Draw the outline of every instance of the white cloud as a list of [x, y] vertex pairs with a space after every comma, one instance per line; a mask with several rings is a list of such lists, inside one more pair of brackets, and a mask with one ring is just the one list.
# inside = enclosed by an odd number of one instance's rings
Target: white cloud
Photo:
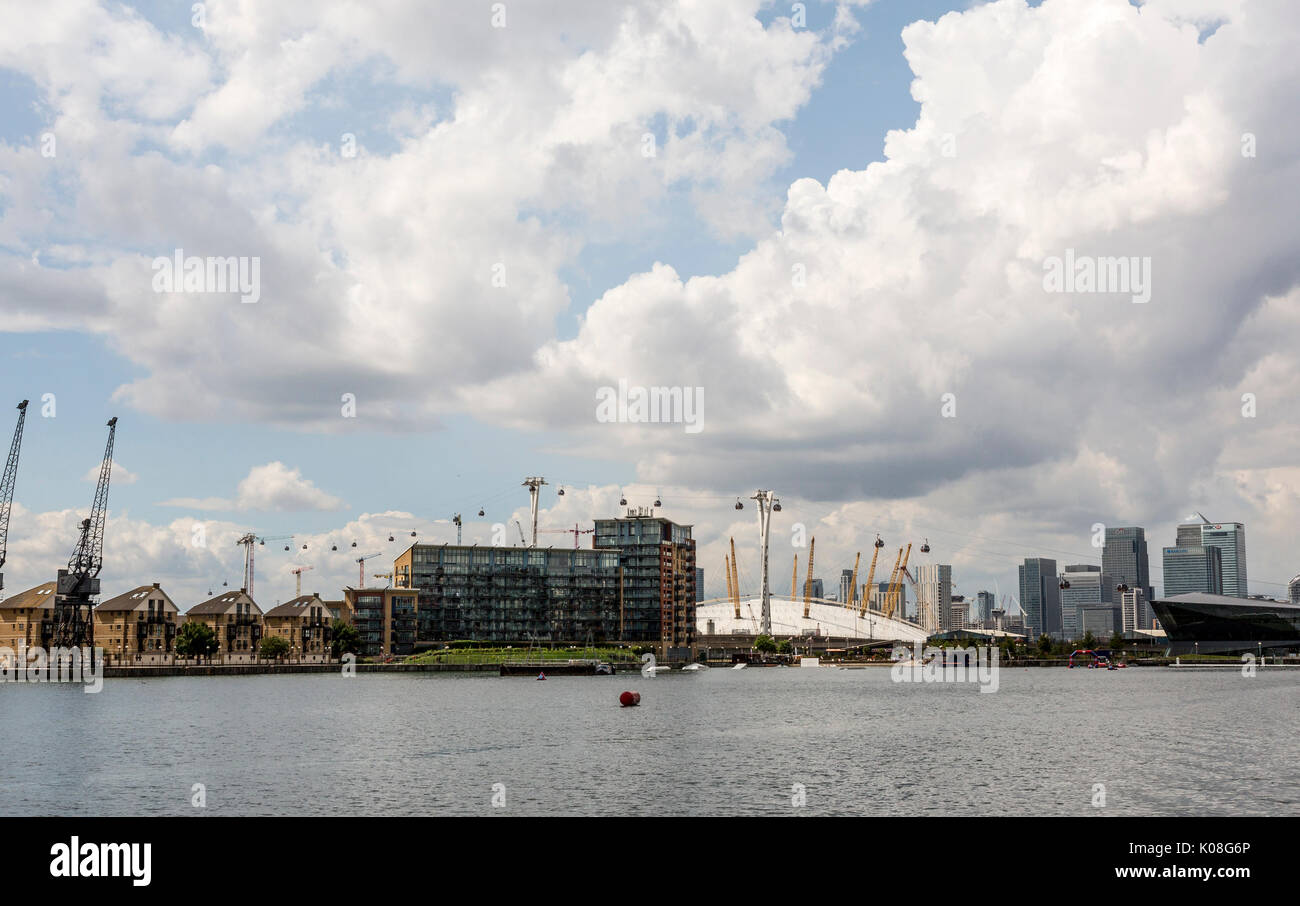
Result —
[[[115, 460], [111, 464], [110, 485], [129, 485], [137, 482], [139, 476], [131, 472]], [[89, 468], [83, 476], [83, 481], [98, 482], [101, 468], [100, 463]]]
[[302, 477], [300, 469], [287, 467], [283, 462], [275, 461], [264, 465], [252, 467], [247, 476], [240, 481], [233, 499], [215, 497], [203, 498], [174, 498], [159, 502], [159, 506], [221, 511], [245, 510], [302, 512], [307, 511], [332, 511], [346, 508], [342, 500], [316, 487], [312, 481]]

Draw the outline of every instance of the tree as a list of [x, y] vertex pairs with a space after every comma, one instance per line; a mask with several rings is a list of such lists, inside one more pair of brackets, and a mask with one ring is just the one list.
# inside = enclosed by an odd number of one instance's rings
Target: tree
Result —
[[1109, 643], [1112, 650], [1119, 650], [1123, 648], [1124, 642], [1124, 638], [1121, 632], [1115, 631], [1112, 635]]
[[205, 623], [194, 621], [187, 621], [180, 626], [175, 645], [177, 655], [181, 657], [208, 657], [217, 653], [219, 646], [215, 632]]
[[1087, 649], [1094, 649], [1098, 647], [1097, 640], [1090, 630], [1085, 633], [1081, 642], [1081, 647]]
[[287, 640], [277, 635], [264, 636], [259, 645], [259, 655], [264, 658], [271, 659], [277, 659], [289, 653], [290, 646]]
[[777, 642], [769, 635], [765, 634], [761, 634], [755, 639], [754, 646], [755, 650], [766, 654], [775, 653], [778, 649]]
[[1044, 633], [1038, 638], [1037, 646], [1040, 652], [1044, 656], [1050, 656], [1052, 649], [1052, 641], [1049, 635]]
[[777, 645], [777, 652], [783, 654], [789, 654], [793, 653], [793, 645], [790, 639], [781, 640]]
[[346, 653], [356, 654], [360, 652], [361, 646], [361, 641], [359, 633], [355, 626], [341, 619], [335, 618], [332, 623], [331, 644], [331, 656], [337, 659]]

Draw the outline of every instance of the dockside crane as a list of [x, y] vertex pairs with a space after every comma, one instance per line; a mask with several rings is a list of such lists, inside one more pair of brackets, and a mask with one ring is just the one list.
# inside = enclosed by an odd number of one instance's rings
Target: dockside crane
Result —
[[93, 598], [100, 593], [99, 575], [103, 565], [103, 543], [117, 418], [113, 417], [107, 423], [109, 431], [90, 516], [82, 522], [78, 542], [66, 569], [58, 570], [55, 599], [50, 619], [42, 622], [42, 636], [49, 639], [47, 647], [66, 648], [93, 647]]
[[[237, 540], [235, 544], [245, 546], [245, 561], [243, 581], [243, 588], [248, 596], [255, 599], [254, 590], [254, 569], [255, 563], [254, 546], [265, 546], [267, 541], [289, 541], [293, 540], [293, 535], [259, 536], [253, 533], [246, 533]], [[289, 549], [287, 544], [285, 550]]]
[[[23, 400], [17, 407], [19, 414], [2, 480], [0, 480], [0, 569], [4, 565], [7, 555], [8, 532], [23, 430], [28, 400]], [[0, 591], [4, 589], [3, 574], [0, 571]]]
[[809, 618], [811, 599], [811, 593], [813, 578], [814, 557], [815, 547], [815, 537], [810, 540], [810, 550], [807, 565], [807, 573], [804, 592], [804, 609], [803, 616], [805, 620]]

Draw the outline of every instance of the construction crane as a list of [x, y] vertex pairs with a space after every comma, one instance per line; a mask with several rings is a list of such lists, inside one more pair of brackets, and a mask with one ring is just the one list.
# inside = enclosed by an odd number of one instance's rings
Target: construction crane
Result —
[[236, 544], [245, 546], [245, 561], [243, 583], [243, 589], [250, 598], [254, 597], [254, 544], [264, 546], [267, 541], [288, 541], [293, 539], [293, 535], [258, 536], [253, 533], [247, 533], [237, 539]]
[[364, 588], [364, 565], [367, 560], [380, 556], [383, 552], [376, 552], [371, 554], [366, 555], [356, 558], [359, 568], [359, 583], [358, 588]]
[[911, 551], [912, 545], [909, 541], [905, 552], [902, 556], [901, 566], [897, 566], [893, 574], [886, 598], [884, 615], [888, 618], [892, 618], [897, 607], [899, 590]]
[[514, 521], [520, 536], [522, 546], [527, 547], [529, 546], [525, 535], [519, 520], [514, 520]]
[[296, 577], [296, 589], [295, 598], [301, 597], [301, 574], [314, 568], [311, 564], [302, 566], [294, 567], [291, 571]]
[[791, 601], [797, 600], [797, 553], [794, 554], [792, 569], [792, 576], [791, 593], [790, 597]]
[[852, 573], [849, 592], [849, 600], [844, 602], [846, 607], [851, 611], [855, 608], [857, 591], [857, 579], [861, 556], [861, 552], [858, 552], [855, 557], [855, 564]]
[[733, 536], [730, 540], [731, 552], [731, 574], [732, 596], [735, 618], [740, 619], [740, 599], [738, 575], [738, 567]]
[[554, 528], [544, 529], [540, 529], [539, 532], [546, 533], [570, 533], [574, 535], [574, 548], [576, 551], [579, 547], [579, 535], [594, 533], [594, 529], [579, 529], [579, 525], [576, 522], [572, 529], [560, 529]]
[[810, 551], [807, 566], [807, 574], [805, 583], [804, 604], [804, 611], [803, 616], [805, 620], [809, 618], [813, 577], [814, 556], [815, 548], [815, 536], [810, 543]]
[[730, 604], [734, 598], [732, 586], [731, 565], [729, 557], [724, 552], [724, 571], [726, 583], [726, 588], [727, 600]]
[[394, 573], [391, 572], [387, 573], [373, 573], [371, 578], [381, 578], [389, 580], [389, 588], [392, 584], [393, 574]]
[[[2, 480], [0, 480], [0, 568], [4, 565], [7, 555], [8, 532], [23, 430], [28, 400], [24, 400], [17, 406], [19, 414]], [[0, 591], [4, 590], [3, 573], [0, 571]]]
[[457, 537], [457, 544], [459, 547], [462, 543], [462, 526], [463, 526], [461, 514], [456, 513], [453, 518], [453, 522], [456, 527]]
[[49, 636], [49, 647], [60, 648], [93, 647], [93, 598], [100, 593], [99, 575], [103, 565], [103, 547], [110, 479], [117, 418], [113, 417], [107, 423], [109, 431], [90, 516], [82, 522], [77, 545], [68, 562], [67, 568], [57, 571], [56, 594], [48, 634], [43, 626], [42, 637]]
[[877, 559], [880, 549], [884, 547], [884, 543], [877, 533], [877, 537], [874, 543], [874, 547], [872, 559], [866, 584], [866, 591], [864, 594], [859, 615], [864, 616], [870, 604], [870, 593], [873, 589], [874, 578], [874, 574], [876, 567]]

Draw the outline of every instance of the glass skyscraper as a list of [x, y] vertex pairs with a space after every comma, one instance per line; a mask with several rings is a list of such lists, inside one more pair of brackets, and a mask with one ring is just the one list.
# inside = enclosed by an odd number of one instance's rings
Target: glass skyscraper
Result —
[[1206, 547], [1215, 547], [1221, 551], [1222, 593], [1229, 596], [1248, 597], [1245, 537], [1244, 525], [1239, 523], [1216, 524], [1201, 525], [1201, 546]]
[[1144, 527], [1106, 527], [1101, 571], [1110, 577], [1115, 585], [1123, 584], [1133, 588], [1140, 588], [1148, 600], [1154, 593], [1150, 579], [1148, 552]]
[[1032, 642], [1043, 634], [1060, 637], [1061, 632], [1060, 591], [1056, 571], [1056, 560], [1047, 558], [1027, 558], [1019, 568], [1020, 603], [1025, 615], [1026, 631]]
[[1216, 547], [1197, 546], [1162, 548], [1163, 568], [1163, 597], [1192, 592], [1223, 594], [1222, 551]]
[[1062, 625], [1062, 635], [1068, 639], [1077, 639], [1083, 636], [1085, 629], [1079, 614], [1082, 605], [1108, 604], [1114, 601], [1113, 589], [1116, 583], [1096, 565], [1076, 564], [1064, 566], [1061, 578], [1068, 583], [1070, 587], [1060, 590]]

